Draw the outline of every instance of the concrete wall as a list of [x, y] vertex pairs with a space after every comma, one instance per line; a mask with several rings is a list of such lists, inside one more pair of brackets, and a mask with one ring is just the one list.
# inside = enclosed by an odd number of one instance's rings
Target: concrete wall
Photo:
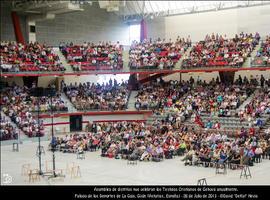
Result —
[[1, 77], [1, 81], [6, 82], [10, 85], [14, 82], [16, 82], [14, 83], [20, 86], [23, 86], [24, 85], [23, 80], [23, 78], [21, 77], [8, 77], [4, 78], [6, 77]]
[[[89, 121], [94, 122], [92, 121], [111, 120], [143, 120], [143, 116], [144, 117], [142, 114], [138, 114], [134, 115], [106, 115], [88, 116], [83, 116], [82, 122], [83, 121]], [[62, 134], [60, 133], [70, 132], [70, 125], [68, 124], [65, 124], [61, 125], [56, 125], [54, 126], [54, 130], [56, 134]], [[54, 123], [58, 123], [69, 122], [69, 117], [59, 117], [53, 119]], [[51, 131], [51, 126], [45, 126], [45, 130], [46, 134], [49, 134]], [[49, 118], [43, 119], [43, 121], [46, 124], [51, 124], [51, 119]], [[86, 123], [83, 123], [83, 125], [82, 129], [85, 130]]]
[[109, 13], [104, 9], [99, 9], [98, 4], [94, 2], [92, 6], [88, 5], [84, 5], [84, 11], [81, 11], [56, 15], [55, 19], [36, 22], [36, 35], [37, 41], [44, 42], [51, 45], [57, 46], [61, 41], [78, 43], [82, 43], [85, 41], [91, 41], [95, 42], [107, 40], [108, 41], [119, 41], [123, 44], [128, 44], [129, 36], [129, 32], [128, 25], [123, 23], [121, 19], [117, 15], [113, 13]]
[[[191, 72], [187, 73], [182, 73], [181, 78], [185, 81], [189, 80], [191, 76], [193, 77], [195, 81], [199, 79], [203, 81], [209, 82], [214, 78], [215, 80], [218, 76], [220, 78], [218, 72], [205, 73], [201, 72]], [[245, 71], [241, 71], [235, 72], [234, 80], [235, 79], [237, 79], [240, 74], [242, 77], [242, 79], [245, 75], [249, 80], [251, 78], [251, 74], [254, 77], [259, 77], [262, 75], [266, 78], [264, 79], [269, 79], [270, 77], [270, 72], [269, 70], [265, 71], [258, 71], [260, 70], [252, 71], [254, 70], [250, 71], [249, 70]], [[173, 80], [180, 80], [180, 76], [179, 73], [175, 73], [164, 77], [163, 79], [166, 81]]]
[[226, 34], [231, 37], [238, 33], [242, 31], [255, 33], [257, 31], [263, 36], [264, 36], [270, 33], [270, 5], [266, 5], [264, 6], [260, 6], [245, 8], [224, 10], [215, 12], [211, 12], [191, 14], [185, 15], [171, 16], [163, 18], [158, 18], [154, 20], [147, 20], [149, 36], [156, 38], [156, 37], [160, 37], [160, 33], [165, 33], [163, 37], [164, 37], [168, 40], [169, 38], [176, 39], [178, 35], [181, 37], [186, 37], [190, 34], [192, 41], [198, 41], [204, 39], [205, 35], [213, 33]]
[[[0, 39], [3, 41], [16, 41], [16, 39], [13, 26], [11, 14], [11, 6], [10, 2], [0, 1]], [[20, 16], [20, 20], [21, 30], [25, 40], [26, 41], [28, 40], [26, 30], [26, 17], [24, 16]]]
[[[159, 37], [168, 39], [170, 38], [175, 39], [178, 35], [184, 37], [191, 35], [192, 41], [197, 41], [203, 39], [206, 34], [216, 33], [225, 34], [231, 36], [242, 31], [249, 32], [259, 32], [264, 36], [270, 33], [270, 5], [261, 6], [237, 9], [232, 9], [214, 12], [210, 12], [166, 17], [159, 17], [155, 19], [148, 19], [147, 22], [148, 37], [155, 38]], [[97, 42], [101, 40], [121, 41], [124, 44], [128, 44], [129, 38], [129, 32], [128, 25], [124, 23], [116, 14], [107, 12], [103, 9], [99, 9], [98, 3], [93, 3], [93, 6], [87, 5], [84, 6], [85, 11], [70, 13], [56, 15], [55, 19], [36, 22], [36, 37], [37, 41], [44, 42], [48, 44], [57, 46], [62, 41], [68, 42], [72, 41], [76, 43], [81, 43], [85, 41], [90, 41]], [[1, 36], [1, 40], [15, 40], [15, 38], [11, 16], [11, 8], [10, 3], [5, 3], [1, 0], [1, 21], [0, 26]], [[27, 30], [27, 22], [25, 16], [20, 16], [21, 28], [26, 41], [28, 41]]]
[[248, 71], [239, 71], [235, 73], [235, 79], [237, 79], [240, 74], [242, 77], [242, 79], [245, 75], [249, 80], [251, 77], [251, 76], [256, 77], [260, 77], [262, 74], [265, 78], [266, 79], [270, 79], [270, 73], [269, 69], [268, 71], [252, 71], [246, 70]]
[[52, 76], [41, 76], [43, 77], [39, 77], [38, 80], [38, 87], [48, 87], [48, 85], [53, 83], [54, 85], [56, 82], [56, 77]]
[[[192, 72], [188, 73], [182, 73], [181, 76], [181, 80], [187, 81], [190, 80], [191, 75], [193, 77], [195, 81], [199, 79], [200, 80], [206, 80], [204, 81], [209, 82], [214, 78], [215, 80], [218, 76], [219, 78], [219, 73], [217, 72], [206, 73], [198, 72]], [[179, 73], [175, 73], [164, 77], [163, 79], [164, 81], [177, 80], [179, 81], [180, 80], [180, 76]]]
[[150, 19], [149, 19], [146, 21], [148, 38], [157, 39], [158, 37], [162, 39], [165, 37], [165, 18], [163, 17], [158, 17], [160, 18]]

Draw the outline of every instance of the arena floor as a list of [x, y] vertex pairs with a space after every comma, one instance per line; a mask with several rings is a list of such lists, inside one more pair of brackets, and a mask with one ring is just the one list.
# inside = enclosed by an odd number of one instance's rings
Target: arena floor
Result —
[[[126, 160], [119, 160], [100, 157], [100, 152], [87, 152], [85, 160], [80, 160], [76, 158], [76, 154], [72, 154], [59, 152], [56, 153], [56, 169], [62, 169], [66, 176], [64, 179], [48, 180], [48, 178], [41, 178], [40, 180], [30, 184], [27, 176], [21, 176], [21, 168], [23, 164], [31, 164], [32, 168], [38, 168], [38, 157], [35, 155], [38, 144], [37, 142], [26, 142], [20, 146], [20, 152], [12, 152], [12, 145], [1, 145], [1, 184], [28, 185], [32, 184], [47, 185], [61, 184], [66, 185], [197, 185], [197, 179], [206, 178], [208, 185], [270, 185], [270, 160], [263, 160], [263, 162], [250, 168], [252, 176], [252, 178], [246, 179], [244, 178], [240, 179], [241, 170], [228, 170], [227, 175], [220, 174], [216, 176], [214, 168], [209, 168], [189, 166], [184, 166], [183, 162], [180, 161], [180, 157], [170, 160], [165, 160], [159, 163], [151, 162], [140, 162], [136, 165], [128, 165]], [[81, 167], [80, 168], [82, 176], [78, 178], [71, 178], [71, 174], [66, 174], [67, 163], [71, 164], [73, 162]], [[50, 169], [53, 163], [49, 163], [52, 157], [52, 152], [47, 151], [48, 141], [46, 141], [41, 143], [45, 148], [45, 153], [42, 160], [43, 166], [43, 170], [45, 170], [47, 160]], [[12, 181], [4, 182], [5, 180], [4, 176], [12, 177]]]

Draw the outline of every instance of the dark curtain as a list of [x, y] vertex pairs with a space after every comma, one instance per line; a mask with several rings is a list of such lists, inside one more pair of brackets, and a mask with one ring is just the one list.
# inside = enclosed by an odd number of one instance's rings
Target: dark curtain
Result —
[[29, 88], [31, 88], [34, 82], [37, 87], [38, 83], [38, 77], [36, 76], [32, 76], [34, 77], [23, 77], [23, 81], [24, 85], [28, 87]]

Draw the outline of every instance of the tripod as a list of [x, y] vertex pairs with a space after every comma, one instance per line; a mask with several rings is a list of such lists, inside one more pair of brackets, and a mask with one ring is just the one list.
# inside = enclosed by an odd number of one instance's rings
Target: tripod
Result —
[[49, 172], [44, 173], [42, 170], [42, 163], [41, 165], [42, 160], [41, 157], [42, 153], [45, 153], [43, 146], [41, 146], [41, 142], [40, 123], [40, 115], [39, 117], [40, 109], [40, 97], [45, 96], [51, 97], [50, 98], [51, 115], [52, 123], [51, 122], [52, 130], [52, 140], [54, 137], [54, 132], [53, 127], [54, 129], [53, 120], [53, 116], [52, 99], [56, 94], [56, 93], [55, 89], [51, 88], [44, 88], [36, 87], [38, 88], [34, 88], [31, 92], [32, 96], [36, 96], [37, 98], [38, 108], [37, 112], [38, 122], [38, 142], [37, 155], [39, 159], [39, 170], [38, 174], [44, 176], [49, 176], [49, 178], [54, 178], [58, 176], [56, 173], [55, 160], [55, 150], [54, 146], [52, 149], [53, 157], [53, 166], [52, 175], [51, 172]]
[[43, 152], [44, 154], [44, 150], [42, 146], [41, 145], [41, 140], [40, 125], [40, 118], [39, 114], [40, 110], [40, 91], [37, 91], [37, 96], [38, 108], [37, 112], [38, 124], [38, 146], [37, 153], [39, 160], [39, 175], [43, 175], [41, 164], [42, 160], [41, 162], [41, 156]]
[[55, 142], [54, 129], [54, 119], [53, 110], [52, 99], [54, 95], [53, 94], [55, 93], [52, 89], [49, 95], [50, 96], [51, 110], [51, 130], [52, 138], [51, 142], [52, 152], [52, 159], [53, 167], [52, 174], [48, 173], [46, 173], [46, 176], [48, 176], [48, 179], [59, 177], [65, 177], [65, 176], [61, 174], [57, 174], [56, 172], [55, 157], [55, 152], [56, 148], [55, 150], [56, 144], [55, 145], [56, 140]]

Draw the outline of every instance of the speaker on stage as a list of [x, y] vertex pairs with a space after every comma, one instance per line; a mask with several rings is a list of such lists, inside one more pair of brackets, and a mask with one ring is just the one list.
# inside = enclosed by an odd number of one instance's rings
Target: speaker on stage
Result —
[[72, 115], [74, 116], [70, 116], [70, 132], [81, 131], [82, 131], [82, 115]]

